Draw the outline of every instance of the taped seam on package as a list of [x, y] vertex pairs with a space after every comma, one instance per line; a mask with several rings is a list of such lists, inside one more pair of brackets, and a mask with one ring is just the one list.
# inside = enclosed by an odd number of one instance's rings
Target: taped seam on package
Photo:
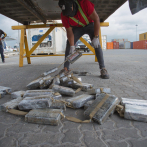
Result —
[[78, 88], [75, 92], [76, 93], [80, 92], [82, 89], [82, 87]]
[[90, 114], [90, 116], [89, 114], [91, 120], [93, 117], [100, 108], [108, 98], [109, 96], [107, 93], [104, 98], [102, 100], [95, 108]]
[[89, 120], [85, 120], [83, 121], [74, 117], [73, 117], [66, 116], [62, 114], [60, 115], [64, 116], [64, 118], [65, 118], [70, 121], [78, 123], [87, 123], [92, 122], [92, 119], [95, 114], [100, 108], [109, 97], [109, 96], [107, 93], [104, 98], [102, 100], [97, 106], [91, 113], [90, 115], [90, 119]]
[[115, 110], [119, 113], [120, 117], [124, 117], [124, 106], [120, 105], [116, 105], [116, 106]]

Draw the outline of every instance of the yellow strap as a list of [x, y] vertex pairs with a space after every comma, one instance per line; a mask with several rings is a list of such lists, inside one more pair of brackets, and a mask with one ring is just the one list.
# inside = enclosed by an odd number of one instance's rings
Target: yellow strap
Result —
[[80, 92], [82, 89], [82, 87], [78, 88], [75, 92], [76, 93]]
[[73, 75], [72, 73], [71, 75], [71, 79], [72, 79], [78, 83], [82, 86], [82, 84], [80, 80], [74, 76]]
[[7, 109], [7, 113], [8, 112], [12, 114], [25, 116], [24, 115], [28, 114], [28, 112], [21, 111], [13, 109]]
[[100, 92], [103, 93], [103, 88], [100, 88]]
[[89, 115], [91, 120], [93, 117], [100, 108], [108, 98], [109, 96], [107, 93], [104, 98], [102, 100], [97, 106], [98, 107], [94, 107], [96, 108], [91, 112], [91, 114]]
[[63, 115], [63, 113], [60, 113], [62, 117], [63, 117], [70, 121], [78, 123], [88, 123], [92, 121], [90, 120], [85, 120], [83, 121], [74, 117], [71, 117]]

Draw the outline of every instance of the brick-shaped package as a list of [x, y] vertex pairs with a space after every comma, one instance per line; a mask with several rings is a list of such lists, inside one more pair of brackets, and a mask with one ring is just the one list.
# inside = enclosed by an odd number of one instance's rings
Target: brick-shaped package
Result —
[[52, 103], [52, 100], [50, 99], [35, 99], [31, 100], [23, 100], [19, 103], [18, 108], [21, 110], [25, 110], [40, 109], [44, 109], [50, 107]]
[[24, 99], [20, 97], [19, 98], [12, 100], [1, 105], [0, 106], [0, 110], [6, 112], [8, 108], [9, 109], [17, 109], [18, 108], [18, 104]]
[[93, 95], [82, 94], [82, 95], [77, 96], [73, 98], [68, 99], [66, 100], [69, 104], [70, 102], [70, 105], [74, 108], [79, 108], [83, 107], [86, 102], [95, 98], [94, 97]]
[[58, 92], [63, 95], [74, 96], [75, 95], [75, 91], [71, 88], [61, 86], [55, 85], [54, 85], [52, 89], [54, 90], [52, 91]]
[[18, 91], [11, 93], [11, 98], [14, 99], [18, 98], [19, 97], [23, 97], [23, 96], [25, 92], [26, 91]]
[[91, 118], [96, 122], [100, 124], [102, 124], [107, 118], [115, 108], [118, 103], [119, 103], [119, 99], [117, 97], [106, 94], [100, 94], [90, 106], [86, 109], [84, 113], [85, 115], [90, 117]]
[[33, 109], [35, 110], [31, 110], [26, 116], [25, 114], [25, 121], [32, 123], [44, 124], [55, 125], [59, 125], [59, 124], [61, 117], [60, 113], [63, 113], [63, 110], [61, 109]]
[[146, 106], [142, 106], [136, 105], [125, 104], [124, 118], [131, 120], [134, 120], [143, 122], [147, 122], [147, 107]]

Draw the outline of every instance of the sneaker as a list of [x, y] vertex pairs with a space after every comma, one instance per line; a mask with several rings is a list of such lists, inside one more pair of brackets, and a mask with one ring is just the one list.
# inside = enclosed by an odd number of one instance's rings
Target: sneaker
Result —
[[104, 68], [102, 68], [101, 71], [101, 78], [104, 79], [109, 79], [109, 75], [106, 69]]

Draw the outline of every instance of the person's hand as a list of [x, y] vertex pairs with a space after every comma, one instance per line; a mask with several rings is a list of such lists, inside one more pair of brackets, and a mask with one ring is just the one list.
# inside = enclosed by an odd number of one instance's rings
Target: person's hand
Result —
[[70, 50], [69, 54], [73, 54], [73, 53], [75, 50], [75, 46], [70, 46]]
[[99, 38], [94, 37], [92, 41], [92, 46], [93, 44], [94, 48], [98, 48], [99, 44]]
[[3, 38], [0, 38], [0, 42], [2, 39]]

